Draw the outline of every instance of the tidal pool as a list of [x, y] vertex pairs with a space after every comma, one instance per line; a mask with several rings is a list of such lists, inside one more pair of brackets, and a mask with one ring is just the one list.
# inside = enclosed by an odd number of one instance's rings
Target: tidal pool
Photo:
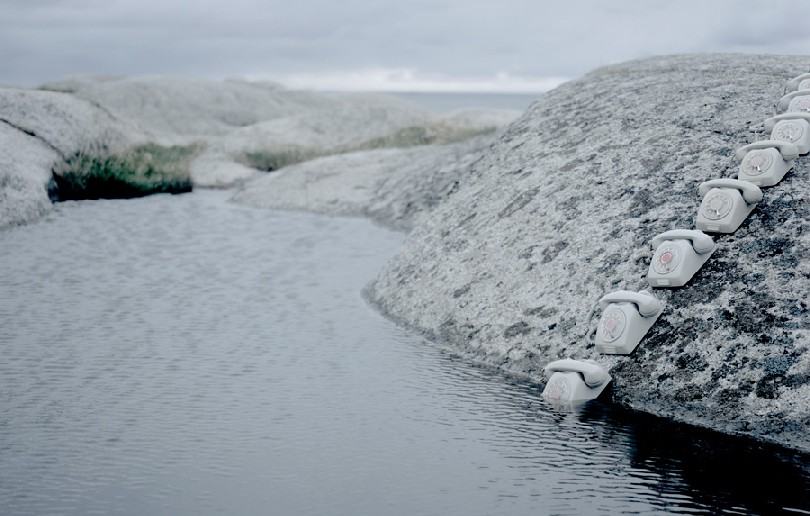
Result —
[[364, 303], [360, 291], [404, 239], [365, 220], [248, 209], [226, 202], [227, 192], [196, 192], [188, 195], [59, 204], [54, 215], [36, 224], [0, 231], [0, 509], [3, 514], [137, 514], [422, 515], [684, 513], [772, 513], [779, 510], [810, 511], [810, 468], [806, 457], [594, 403], [574, 413], [555, 412], [541, 400], [539, 388], [472, 365], [392, 324]]

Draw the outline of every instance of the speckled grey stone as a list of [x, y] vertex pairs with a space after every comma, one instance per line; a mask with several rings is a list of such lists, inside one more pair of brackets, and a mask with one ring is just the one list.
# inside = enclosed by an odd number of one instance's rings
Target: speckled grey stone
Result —
[[425, 145], [406, 148], [384, 149], [356, 152], [325, 157], [286, 167], [277, 172], [263, 175], [241, 186], [231, 199], [238, 203], [260, 208], [304, 210], [333, 215], [366, 216], [383, 225], [400, 230], [409, 230], [419, 217], [425, 217], [458, 188], [459, 182], [468, 172], [471, 164], [492, 141], [494, 136], [479, 136], [463, 142], [449, 145]]
[[696, 186], [707, 179], [733, 176], [738, 168], [732, 152], [742, 145], [767, 137], [762, 124], [784, 91], [785, 81], [810, 68], [810, 58], [736, 55], [658, 57], [604, 68], [549, 92], [529, 108], [470, 169], [456, 192], [418, 223], [403, 248], [368, 289], [368, 295], [386, 314], [434, 339], [450, 344], [470, 357], [542, 381], [542, 368], [548, 361], [568, 356], [595, 359], [610, 367], [614, 380], [609, 398], [625, 406], [730, 433], [744, 434], [810, 451], [810, 259], [809, 157], [802, 157], [779, 185], [765, 190], [765, 199], [735, 234], [716, 238], [720, 248], [685, 288], [654, 291], [667, 302], [667, 309], [635, 352], [627, 357], [599, 356], [592, 341], [600, 314], [596, 300], [614, 289], [642, 289], [651, 254], [650, 238], [668, 229], [691, 228], [700, 201]]

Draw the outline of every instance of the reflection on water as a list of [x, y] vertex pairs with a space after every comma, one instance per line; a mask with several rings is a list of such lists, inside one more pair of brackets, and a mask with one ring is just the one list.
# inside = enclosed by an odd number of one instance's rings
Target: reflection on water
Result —
[[403, 238], [364, 221], [246, 209], [225, 203], [223, 194], [207, 192], [182, 196], [63, 204], [51, 221], [0, 232], [0, 505], [7, 514], [374, 514], [573, 514], [635, 512], [773, 512], [780, 508], [810, 508], [810, 472], [805, 458], [593, 404], [575, 413], [554, 412], [540, 398], [538, 389], [466, 363], [401, 330], [366, 306], [358, 293]]

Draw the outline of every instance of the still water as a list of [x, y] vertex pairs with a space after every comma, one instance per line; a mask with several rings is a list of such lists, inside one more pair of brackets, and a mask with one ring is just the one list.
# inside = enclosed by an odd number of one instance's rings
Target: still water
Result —
[[767, 513], [810, 508], [810, 469], [805, 458], [627, 413], [598, 403], [575, 413], [557, 413], [541, 402], [539, 389], [464, 362], [390, 323], [365, 304], [359, 292], [404, 238], [362, 220], [248, 209], [227, 203], [225, 192], [203, 192], [179, 196], [60, 204], [48, 221], [0, 232], [0, 513], [5, 514], [135, 514], [420, 515], [682, 513]]
[[483, 93], [435, 92], [387, 92], [387, 94], [402, 98], [429, 110], [442, 113], [459, 110], [485, 107], [489, 109], [505, 109], [523, 112], [543, 94], [539, 93]]

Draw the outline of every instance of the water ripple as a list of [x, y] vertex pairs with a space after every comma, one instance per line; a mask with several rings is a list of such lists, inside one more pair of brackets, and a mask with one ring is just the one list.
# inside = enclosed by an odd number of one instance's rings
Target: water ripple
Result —
[[556, 412], [541, 400], [537, 386], [523, 384], [458, 359], [392, 325], [364, 305], [358, 291], [401, 243], [401, 237], [364, 221], [245, 209], [225, 203], [222, 193], [206, 192], [182, 196], [60, 204], [59, 215], [31, 226], [0, 232], [0, 462], [0, 505], [4, 514], [461, 514], [769, 513], [810, 508], [810, 475], [805, 458], [597, 404], [569, 413]]

